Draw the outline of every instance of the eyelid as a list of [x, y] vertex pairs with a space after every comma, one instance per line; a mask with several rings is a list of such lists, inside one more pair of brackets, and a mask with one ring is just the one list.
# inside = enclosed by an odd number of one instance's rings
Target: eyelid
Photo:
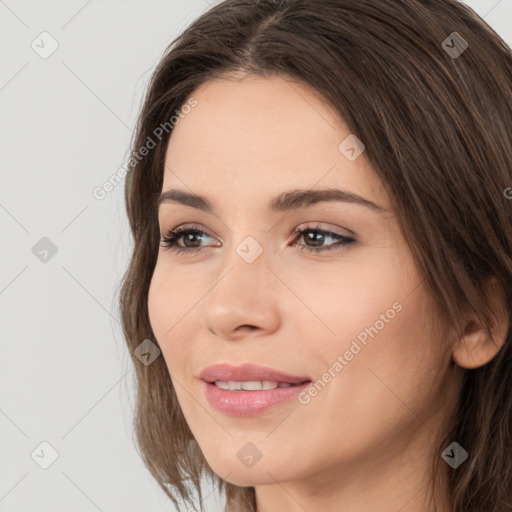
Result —
[[[182, 236], [180, 232], [196, 231], [207, 236], [213, 240], [218, 241], [222, 243], [222, 240], [218, 236], [213, 234], [207, 229], [201, 225], [194, 223], [184, 223], [186, 224], [181, 224], [176, 227], [166, 232], [170, 233], [174, 232], [174, 233], [178, 232], [178, 236]], [[205, 246], [205, 248], [214, 246], [214, 244], [209, 246]]]
[[[338, 226], [330, 227], [334, 224], [318, 221], [310, 221], [299, 224], [294, 230], [294, 233], [300, 230], [308, 229], [317, 230], [328, 231], [341, 236], [351, 237], [355, 237], [356, 233], [349, 229]], [[343, 232], [338, 232], [341, 230]]]
[[[316, 230], [327, 232], [333, 235], [350, 238], [355, 238], [356, 234], [351, 230], [337, 226], [333, 228], [331, 228], [329, 223], [325, 223], [318, 221], [308, 221], [300, 224], [294, 228], [290, 234], [294, 236], [294, 240], [298, 236], [300, 236], [302, 231], [309, 230], [315, 231]], [[211, 238], [214, 238], [221, 241], [218, 236], [209, 232], [209, 230], [199, 223], [182, 223], [170, 229], [164, 230], [166, 235], [173, 232], [188, 230], [195, 230], [203, 232]], [[207, 247], [213, 247], [211, 246], [204, 246]]]
[[[347, 228], [335, 225], [331, 223], [314, 220], [303, 222], [295, 227], [291, 232], [291, 234], [295, 233], [297, 230], [308, 229], [313, 229], [313, 223], [314, 225], [314, 229], [318, 229], [336, 232], [342, 229], [342, 233], [336, 233], [342, 235], [349, 237], [356, 236], [355, 232]], [[188, 223], [181, 223], [169, 229], [162, 229], [162, 231], [170, 232], [179, 229], [196, 229], [199, 231], [203, 231], [210, 236], [220, 239], [217, 235], [213, 234], [211, 230], [205, 228], [203, 224], [195, 222]]]
[[[298, 247], [298, 250], [315, 255], [321, 255], [331, 253], [336, 253], [349, 248], [358, 242], [357, 237], [350, 235], [344, 235], [334, 230], [322, 228], [321, 222], [314, 223], [308, 222], [296, 227], [293, 232], [293, 238], [289, 247]], [[203, 228], [191, 223], [192, 224], [182, 224], [173, 229], [168, 231], [166, 235], [161, 237], [161, 245], [166, 249], [177, 254], [187, 254], [191, 255], [219, 245], [217, 244], [195, 247], [182, 247], [178, 242], [184, 235], [192, 233], [199, 233], [211, 238], [213, 237]], [[339, 240], [337, 242], [318, 248], [298, 243], [308, 232], [316, 232], [328, 237]], [[348, 230], [351, 234], [353, 231]]]
[[216, 235], [213, 231], [205, 227], [202, 223], [192, 222], [190, 223], [181, 223], [170, 229], [164, 229], [163, 231], [168, 232], [174, 232], [178, 230], [182, 231], [183, 230], [196, 230], [204, 233], [211, 237], [220, 240], [222, 239]]

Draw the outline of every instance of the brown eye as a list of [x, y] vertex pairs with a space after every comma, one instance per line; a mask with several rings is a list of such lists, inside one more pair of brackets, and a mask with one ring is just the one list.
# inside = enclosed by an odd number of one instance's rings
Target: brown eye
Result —
[[[354, 244], [356, 241], [353, 237], [349, 237], [330, 231], [321, 229], [318, 225], [317, 227], [308, 227], [295, 230], [296, 240], [304, 239], [305, 244], [296, 244], [300, 250], [316, 253], [322, 252], [342, 250]], [[337, 242], [325, 246], [323, 245], [331, 239], [338, 240]]]
[[[201, 250], [201, 240], [209, 235], [205, 232], [196, 228], [192, 228], [180, 227], [167, 233], [166, 236], [161, 239], [161, 244], [164, 248], [178, 253], [189, 252], [196, 252]], [[180, 239], [183, 239], [183, 245], [179, 244]]]

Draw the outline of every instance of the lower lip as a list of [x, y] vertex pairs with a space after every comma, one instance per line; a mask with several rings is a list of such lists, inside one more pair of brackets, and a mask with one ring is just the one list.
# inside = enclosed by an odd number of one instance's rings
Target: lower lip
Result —
[[294, 398], [312, 382], [307, 382], [303, 384], [269, 390], [249, 391], [231, 391], [219, 388], [213, 383], [204, 382], [208, 402], [214, 409], [228, 416], [251, 416], [260, 414], [279, 404], [281, 404]]

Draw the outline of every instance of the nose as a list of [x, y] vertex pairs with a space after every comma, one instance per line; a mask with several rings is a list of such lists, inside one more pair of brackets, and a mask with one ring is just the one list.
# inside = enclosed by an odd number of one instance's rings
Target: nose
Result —
[[262, 255], [251, 263], [247, 263], [235, 253], [229, 260], [203, 300], [200, 324], [212, 333], [227, 340], [236, 341], [248, 336], [265, 336], [271, 334], [279, 328], [280, 315], [278, 309], [277, 293], [279, 289], [278, 281], [266, 265], [265, 259]]

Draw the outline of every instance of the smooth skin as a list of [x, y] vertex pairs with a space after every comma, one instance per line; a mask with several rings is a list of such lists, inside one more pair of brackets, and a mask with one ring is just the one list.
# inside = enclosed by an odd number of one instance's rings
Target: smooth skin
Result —
[[[430, 323], [431, 302], [384, 189], [363, 154], [351, 162], [337, 147], [351, 133], [319, 94], [291, 78], [235, 75], [208, 82], [192, 93], [198, 105], [176, 125], [169, 143], [162, 190], [176, 189], [206, 196], [216, 209], [214, 214], [173, 202], [162, 203], [158, 214], [162, 237], [178, 226], [190, 225], [205, 232], [192, 243], [184, 237], [177, 243], [185, 251], [199, 247], [199, 252], [178, 253], [161, 246], [147, 299], [150, 321], [168, 367], [184, 415], [212, 470], [234, 485], [255, 486], [259, 512], [284, 511], [423, 512], [432, 510], [427, 505], [431, 466], [436, 434], [444, 431], [455, 408], [464, 367], [476, 367], [489, 361], [502, 345], [508, 325], [504, 320], [494, 342], [486, 339], [481, 328], [468, 318], [468, 336], [456, 344], [440, 336]], [[286, 373], [320, 379], [364, 329], [374, 325], [397, 302], [403, 307], [306, 405], [294, 399], [257, 416], [241, 418], [223, 415], [209, 406], [199, 374], [206, 366], [216, 363], [240, 364], [247, 362], [275, 368]], [[361, 196], [384, 209], [379, 212], [360, 204], [335, 201], [317, 203], [294, 211], [267, 213], [267, 202], [285, 190], [338, 188]], [[327, 235], [317, 243], [293, 234], [296, 227], [318, 227], [355, 238], [354, 244], [339, 251], [308, 253], [305, 247], [333, 247], [339, 240]], [[264, 251], [250, 264], [235, 249], [248, 237], [254, 238]], [[249, 469], [236, 454], [249, 441], [261, 452], [261, 459]], [[445, 494], [436, 495], [438, 512], [450, 512]]]

